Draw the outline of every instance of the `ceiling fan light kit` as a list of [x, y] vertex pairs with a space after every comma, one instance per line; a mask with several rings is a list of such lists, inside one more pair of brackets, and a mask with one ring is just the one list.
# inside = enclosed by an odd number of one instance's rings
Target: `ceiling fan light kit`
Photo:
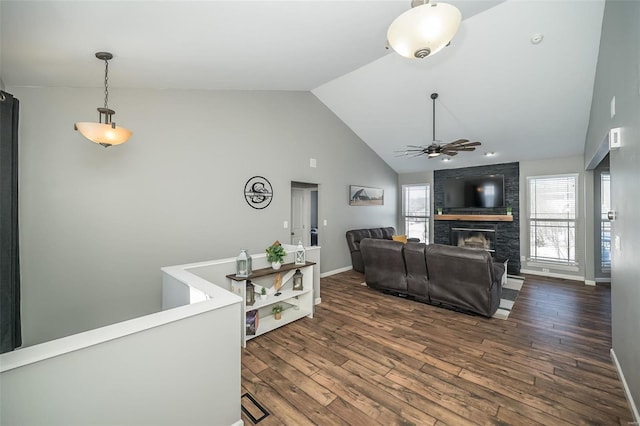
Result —
[[105, 62], [105, 69], [104, 86], [105, 90], [104, 107], [97, 108], [99, 115], [99, 122], [78, 122], [74, 124], [74, 129], [80, 132], [86, 138], [105, 147], [122, 144], [128, 140], [133, 132], [123, 127], [116, 127], [116, 123], [111, 120], [116, 111], [108, 108], [108, 61], [112, 59], [113, 55], [108, 52], [96, 52], [95, 57]]
[[461, 14], [459, 10], [450, 4], [426, 0], [413, 0], [411, 4], [412, 8], [399, 16], [392, 22], [388, 29], [387, 36], [388, 44], [400, 55], [407, 58], [423, 58], [436, 53], [449, 44], [455, 35], [461, 22]]

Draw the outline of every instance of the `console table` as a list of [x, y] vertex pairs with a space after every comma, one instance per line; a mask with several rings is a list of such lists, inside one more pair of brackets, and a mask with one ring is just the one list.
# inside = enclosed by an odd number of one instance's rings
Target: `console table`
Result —
[[[270, 267], [254, 270], [249, 277], [238, 277], [234, 274], [226, 275], [230, 283], [231, 291], [241, 296], [244, 302], [241, 309], [242, 327], [242, 345], [246, 348], [246, 341], [304, 317], [313, 318], [314, 305], [313, 294], [313, 275], [315, 262], [306, 262], [305, 266], [292, 263], [283, 264], [277, 271]], [[255, 287], [255, 302], [252, 306], [246, 304], [246, 280], [251, 280]], [[293, 290], [293, 276], [298, 268], [303, 275], [303, 291]], [[281, 319], [276, 320], [271, 309], [276, 305], [280, 305], [284, 308]], [[255, 317], [255, 334], [247, 334], [247, 319]], [[259, 295], [263, 286], [267, 291], [267, 296], [265, 300], [261, 299]], [[282, 285], [277, 291], [274, 287], [279, 273]]]

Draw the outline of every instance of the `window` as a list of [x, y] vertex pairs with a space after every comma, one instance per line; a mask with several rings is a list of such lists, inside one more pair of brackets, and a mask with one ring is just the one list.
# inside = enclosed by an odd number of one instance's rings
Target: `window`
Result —
[[529, 231], [530, 259], [536, 261], [561, 263], [567, 265], [576, 265], [576, 221], [577, 199], [577, 175], [567, 175], [532, 177], [528, 177], [528, 209]]
[[402, 214], [404, 219], [405, 229], [405, 233], [408, 238], [419, 238], [421, 242], [428, 243], [429, 239], [430, 195], [430, 186], [427, 184], [418, 184], [414, 185], [402, 185]]

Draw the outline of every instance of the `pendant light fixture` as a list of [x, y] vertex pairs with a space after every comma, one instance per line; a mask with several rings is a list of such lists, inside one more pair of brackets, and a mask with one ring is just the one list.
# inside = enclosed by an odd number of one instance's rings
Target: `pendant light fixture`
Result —
[[411, 9], [398, 16], [392, 23], [388, 29], [387, 38], [389, 45], [400, 55], [407, 58], [423, 58], [436, 53], [449, 44], [455, 35], [461, 22], [461, 14], [459, 10], [450, 4], [427, 0], [412, 0]]
[[79, 122], [74, 124], [74, 129], [78, 131], [85, 137], [93, 142], [101, 145], [107, 147], [114, 145], [119, 145], [127, 141], [133, 133], [129, 130], [122, 127], [116, 127], [116, 123], [111, 120], [116, 111], [108, 108], [108, 61], [112, 59], [113, 55], [108, 52], [97, 52], [95, 55], [98, 59], [103, 60], [105, 64], [104, 91], [105, 95], [104, 102], [104, 107], [97, 108], [99, 115], [99, 122]]

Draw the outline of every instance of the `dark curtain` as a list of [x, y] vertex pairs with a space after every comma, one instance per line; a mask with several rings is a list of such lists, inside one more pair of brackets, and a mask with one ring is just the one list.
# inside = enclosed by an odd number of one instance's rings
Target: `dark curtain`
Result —
[[19, 252], [18, 215], [18, 135], [19, 101], [8, 93], [0, 91], [0, 346], [0, 353], [11, 351], [22, 345], [20, 317], [20, 275]]

